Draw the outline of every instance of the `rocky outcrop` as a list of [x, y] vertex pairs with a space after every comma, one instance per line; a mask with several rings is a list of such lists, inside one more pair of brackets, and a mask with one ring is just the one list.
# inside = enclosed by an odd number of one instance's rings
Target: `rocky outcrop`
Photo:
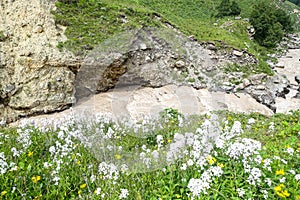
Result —
[[0, 42], [0, 120], [10, 121], [22, 116], [26, 116], [35, 113], [45, 113], [63, 109], [67, 106], [75, 102], [74, 95], [74, 85], [75, 75], [72, 70], [79, 67], [80, 63], [70, 52], [62, 51], [56, 48], [58, 43], [67, 39], [63, 36], [64, 28], [56, 25], [52, 15], [49, 10], [54, 9], [53, 1], [33, 0], [29, 1], [25, 0], [4, 0], [0, 2]]
[[228, 76], [222, 70], [221, 66], [238, 62], [241, 65], [251, 64], [257, 63], [256, 59], [250, 54], [230, 48], [223, 48], [217, 47], [212, 43], [200, 43], [196, 41], [191, 37], [189, 38], [172, 29], [156, 29], [144, 28], [139, 30], [128, 31], [112, 38], [101, 44], [88, 55], [78, 73], [76, 80], [76, 97], [80, 98], [108, 90], [112, 88], [120, 88], [133, 85], [152, 87], [160, 87], [168, 84], [185, 85], [189, 85], [197, 89], [206, 88], [212, 89], [219, 88], [218, 84], [222, 77], [222, 81], [226, 80]]

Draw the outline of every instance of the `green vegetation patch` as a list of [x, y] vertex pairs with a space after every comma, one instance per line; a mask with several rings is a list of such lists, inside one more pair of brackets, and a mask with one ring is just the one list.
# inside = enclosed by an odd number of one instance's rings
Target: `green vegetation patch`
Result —
[[300, 199], [300, 111], [295, 111], [290, 114], [278, 114], [268, 117], [256, 113], [248, 114], [236, 114], [223, 111], [200, 116], [184, 116], [175, 109], [170, 108], [163, 111], [158, 118], [145, 118], [135, 122], [129, 121], [115, 122], [107, 116], [95, 116], [91, 119], [73, 118], [62, 121], [56, 121], [48, 124], [43, 120], [44, 126], [33, 126], [34, 123], [23, 123], [21, 127], [0, 129], [0, 195], [2, 199], [137, 199], [180, 199], [185, 200], [193, 198], [198, 199], [279, 199], [283, 198], [292, 199]]

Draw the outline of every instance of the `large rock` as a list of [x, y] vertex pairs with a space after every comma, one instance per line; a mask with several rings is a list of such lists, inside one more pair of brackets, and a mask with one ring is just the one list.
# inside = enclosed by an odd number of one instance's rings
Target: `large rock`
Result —
[[54, 6], [54, 2], [49, 1], [33, 0], [29, 1], [25, 0], [16, 0], [14, 1], [0, 1], [0, 29], [6, 36], [5, 40], [0, 41], [0, 121], [11, 121], [17, 119], [18, 117], [30, 115], [36, 113], [51, 112], [62, 109], [74, 103], [74, 84], [75, 76], [73, 70], [81, 65], [77, 60], [70, 52], [62, 51], [56, 48], [58, 42], [67, 40], [63, 34], [64, 28], [56, 26], [50, 11]]
[[[183, 35], [170, 29], [155, 29], [145, 28], [138, 30], [128, 31], [109, 39], [101, 44], [88, 55], [78, 73], [76, 79], [76, 95], [77, 99], [93, 94], [105, 91], [114, 88], [126, 87], [132, 85], [155, 87], [160, 87], [169, 84], [176, 84], [180, 85], [189, 84], [188, 80], [193, 80], [191, 85], [201, 85], [200, 81], [197, 77], [201, 75], [204, 79], [208, 79], [202, 71], [215, 63], [209, 56], [209, 51], [196, 42], [191, 40]], [[194, 72], [196, 70], [199, 72], [196, 76]]]

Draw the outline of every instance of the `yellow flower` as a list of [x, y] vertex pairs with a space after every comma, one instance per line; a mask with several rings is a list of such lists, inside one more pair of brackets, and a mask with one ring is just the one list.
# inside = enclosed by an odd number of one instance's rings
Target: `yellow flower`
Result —
[[276, 175], [284, 175], [285, 173], [283, 169], [279, 169], [281, 170], [276, 171]]
[[79, 196], [82, 192], [80, 189], [78, 192], [78, 194]]
[[27, 157], [29, 157], [33, 156], [33, 152], [31, 151], [29, 151], [27, 155], [29, 156]]
[[300, 195], [297, 195], [296, 198], [296, 200], [300, 200]]
[[216, 158], [213, 157], [209, 155], [206, 159], [210, 165], [214, 164], [216, 162]]
[[79, 161], [78, 159], [77, 164], [80, 165], [81, 163], [80, 159]]
[[119, 154], [116, 154], [115, 157], [118, 161], [119, 160], [123, 157]]
[[285, 148], [291, 148], [291, 146], [290, 145], [286, 145]]
[[225, 165], [221, 163], [217, 163], [217, 167], [218, 166], [222, 168], [225, 166]]
[[173, 141], [170, 139], [168, 139], [168, 143], [171, 143]]
[[80, 188], [83, 189], [87, 186], [87, 184], [84, 184], [80, 185]]
[[41, 178], [40, 176], [34, 176], [30, 179], [32, 179], [33, 183], [37, 183]]
[[283, 198], [289, 197], [290, 195], [290, 194], [287, 190], [283, 190], [284, 187], [286, 187], [282, 184], [279, 185], [274, 188], [275, 193], [279, 196]]
[[7, 191], [2, 191], [1, 194], [1, 196], [5, 196], [3, 195], [7, 194]]
[[182, 195], [176, 194], [176, 198], [178, 198], [178, 199], [182, 197], [180, 196]]

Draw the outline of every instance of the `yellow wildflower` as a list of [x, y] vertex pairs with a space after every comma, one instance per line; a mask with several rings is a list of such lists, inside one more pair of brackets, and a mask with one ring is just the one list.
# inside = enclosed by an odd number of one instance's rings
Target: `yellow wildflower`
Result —
[[7, 191], [2, 191], [1, 194], [1, 196], [5, 196], [3, 195], [7, 194]]
[[217, 163], [217, 167], [218, 166], [222, 168], [226, 166], [225, 165], [221, 163]]
[[178, 198], [178, 199], [182, 197], [180, 196], [182, 195], [176, 194], [176, 198]]
[[78, 159], [77, 164], [80, 165], [81, 163], [80, 159], [79, 161]]
[[83, 189], [88, 185], [84, 183], [85, 184], [80, 185], [80, 188]]
[[277, 170], [276, 173], [275, 171], [276, 175], [284, 175], [285, 173], [283, 169], [279, 169], [281, 170]]
[[277, 186], [274, 188], [275, 193], [280, 197], [285, 198], [290, 196], [290, 194], [287, 190], [283, 190], [284, 186], [285, 185], [281, 184]]
[[78, 194], [79, 196], [82, 192], [80, 189], [78, 192]]
[[296, 198], [296, 200], [300, 200], [300, 195], [297, 195]]
[[31, 151], [29, 151], [27, 155], [29, 156], [27, 157], [29, 157], [33, 156], [33, 152]]
[[168, 143], [171, 143], [173, 141], [170, 139], [168, 139]]
[[34, 176], [30, 179], [32, 179], [33, 183], [37, 183], [41, 178], [40, 176]]
[[216, 162], [216, 158], [213, 157], [209, 155], [206, 159], [207, 159], [208, 163], [211, 165], [215, 163]]
[[291, 148], [291, 146], [290, 145], [286, 145], [285, 148]]
[[116, 154], [115, 157], [118, 161], [119, 160], [123, 157], [119, 154]]

